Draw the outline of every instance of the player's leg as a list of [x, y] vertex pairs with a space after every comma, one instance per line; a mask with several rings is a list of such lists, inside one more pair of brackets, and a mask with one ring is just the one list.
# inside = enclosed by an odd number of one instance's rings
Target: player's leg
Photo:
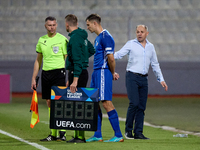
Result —
[[[98, 118], [97, 127], [97, 131], [95, 131], [94, 135], [88, 139], [87, 138], [86, 142], [90, 142], [99, 141], [99, 142], [103, 141], [101, 130], [102, 122], [102, 112], [100, 107], [99, 105], [98, 114]], [[99, 88], [100, 86], [100, 81], [99, 83], [100, 78], [99, 73], [100, 75], [100, 70], [94, 70], [94, 73], [93, 71], [90, 87], [93, 88]], [[100, 96], [100, 92], [99, 90], [99, 94]]]
[[[99, 105], [98, 112], [98, 119], [97, 126], [97, 130], [94, 134], [94, 137], [98, 138], [102, 138], [101, 128], [102, 124], [102, 112], [100, 107]], [[101, 140], [100, 139], [100, 141], [101, 141]]]
[[107, 112], [110, 123], [114, 131], [115, 132], [114, 137], [113, 137], [110, 139], [103, 142], [122, 142], [124, 141], [123, 138], [120, 128], [118, 115], [116, 110], [112, 102], [113, 101], [109, 101], [106, 100], [102, 101], [103, 105], [103, 106]]
[[[100, 69], [96, 71], [97, 76], [95, 77], [96, 78], [92, 77], [91, 86], [95, 86], [95, 88], [99, 88], [99, 101], [100, 99], [103, 103], [103, 105], [106, 110], [109, 117], [109, 119], [114, 131], [115, 131], [115, 136], [109, 140], [105, 141], [106, 142], [120, 142], [124, 141], [121, 132], [119, 125], [118, 115], [111, 101], [112, 99], [112, 81], [113, 77], [109, 69]], [[97, 132], [100, 131], [101, 131], [101, 121], [102, 115], [101, 111], [99, 111], [98, 116], [98, 128], [93, 137], [92, 137], [85, 141], [88, 141], [86, 142], [98, 141], [102, 141], [102, 137], [101, 132]], [[99, 139], [98, 136], [101, 135], [101, 136]], [[96, 84], [96, 85], [94, 84], [95, 82]]]
[[[51, 87], [49, 75], [50, 73], [47, 71], [42, 71], [42, 75], [40, 76], [42, 76], [41, 80], [42, 92], [42, 99], [46, 99], [47, 105], [48, 106], [49, 118], [50, 120], [50, 103]], [[57, 139], [56, 136], [57, 136], [56, 133], [57, 133], [56, 129], [51, 129], [50, 135], [46, 138], [39, 140], [42, 141], [53, 141]]]
[[102, 142], [103, 141], [101, 129], [102, 123], [102, 112], [100, 107], [99, 105], [98, 114], [97, 129], [97, 131], [95, 131], [94, 135], [85, 141], [88, 142], [96, 142], [94, 141]]
[[113, 129], [115, 134], [113, 135], [115, 136], [110, 139], [103, 142], [124, 142], [123, 137], [120, 129], [118, 116], [117, 112], [112, 102], [112, 82], [113, 78], [112, 74], [109, 69], [104, 69], [104, 73], [102, 71], [102, 77], [103, 75], [104, 74], [104, 81], [101, 81], [104, 86], [103, 88], [102, 86], [102, 92], [103, 90], [105, 91], [101, 93], [104, 93], [104, 100], [102, 101], [103, 105], [103, 106], [107, 112], [110, 123]]

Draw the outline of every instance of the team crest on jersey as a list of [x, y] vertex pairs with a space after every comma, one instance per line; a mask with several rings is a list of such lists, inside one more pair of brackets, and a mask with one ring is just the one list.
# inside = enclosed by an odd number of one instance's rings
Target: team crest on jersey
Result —
[[56, 55], [58, 53], [59, 49], [59, 47], [57, 46], [55, 47], [53, 47], [53, 51]]

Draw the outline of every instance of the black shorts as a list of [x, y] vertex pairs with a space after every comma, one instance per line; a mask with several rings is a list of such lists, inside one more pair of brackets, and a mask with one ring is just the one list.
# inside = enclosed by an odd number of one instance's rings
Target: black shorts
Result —
[[42, 88], [42, 99], [50, 99], [51, 97], [51, 86], [66, 86], [66, 80], [65, 82], [66, 74], [65, 70], [63, 67], [62, 69], [58, 69], [47, 71], [42, 70], [42, 84], [41, 82]]
[[[80, 75], [78, 80], [78, 84], [77, 87], [86, 87], [87, 86], [88, 78], [88, 73], [87, 69], [83, 69]], [[73, 71], [69, 71], [68, 77], [69, 85], [70, 86], [72, 84], [74, 76]]]

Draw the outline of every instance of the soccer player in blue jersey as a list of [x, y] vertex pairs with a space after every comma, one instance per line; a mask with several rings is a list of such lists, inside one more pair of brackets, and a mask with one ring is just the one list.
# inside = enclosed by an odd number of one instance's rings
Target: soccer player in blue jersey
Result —
[[[106, 30], [102, 28], [101, 23], [101, 17], [96, 14], [92, 14], [86, 18], [87, 29], [92, 33], [94, 32], [98, 35], [97, 36], [95, 40], [94, 45], [96, 52], [94, 56], [94, 71], [92, 75], [92, 78], [90, 87], [95, 88], [99, 88], [99, 101], [101, 101], [103, 105], [103, 106], [107, 112], [109, 119], [110, 122], [115, 133], [115, 135], [110, 139], [103, 142], [123, 142], [124, 140], [120, 129], [118, 115], [112, 102], [112, 80], [116, 80], [120, 77], [119, 76], [115, 71], [114, 49], [115, 43], [113, 38], [110, 33]], [[103, 141], [101, 130], [102, 118], [102, 114], [100, 106], [99, 105], [98, 116], [98, 121], [97, 130], [92, 137], [86, 140], [86, 142], [101, 141]]]

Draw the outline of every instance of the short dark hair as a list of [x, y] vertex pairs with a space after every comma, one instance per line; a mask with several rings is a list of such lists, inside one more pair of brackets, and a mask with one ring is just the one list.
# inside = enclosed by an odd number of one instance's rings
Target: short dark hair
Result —
[[101, 22], [101, 17], [97, 14], [92, 14], [88, 16], [85, 21], [89, 20], [88, 21], [94, 20], [98, 23], [100, 24]]
[[45, 22], [49, 20], [52, 21], [54, 21], [55, 20], [56, 22], [56, 18], [55, 17], [49, 16], [45, 19]]
[[69, 21], [69, 25], [72, 26], [77, 26], [78, 20], [78, 19], [75, 15], [71, 14], [68, 14], [65, 18], [68, 23]]

